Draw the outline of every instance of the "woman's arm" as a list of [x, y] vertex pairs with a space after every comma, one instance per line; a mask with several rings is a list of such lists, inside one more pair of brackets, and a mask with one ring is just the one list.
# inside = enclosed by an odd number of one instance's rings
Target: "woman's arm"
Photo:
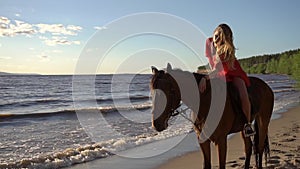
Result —
[[203, 93], [206, 89], [206, 81], [208, 80], [216, 77], [219, 71], [219, 69], [217, 69], [221, 66], [218, 64], [222, 64], [223, 63], [219, 62], [217, 63], [216, 64], [216, 68], [212, 70], [212, 71], [207, 74], [209, 75], [206, 75], [200, 80], [199, 87], [200, 92]]
[[213, 38], [211, 37], [206, 39], [206, 43], [205, 54], [208, 59], [210, 67], [213, 68], [215, 66], [214, 63], [214, 58], [213, 60], [215, 53], [216, 55], [216, 51], [213, 45]]
[[208, 80], [212, 78], [215, 78], [218, 73], [218, 70], [216, 69], [214, 69], [210, 72], [205, 76], [204, 75], [204, 79]]
[[[211, 78], [215, 78], [217, 76], [218, 72], [222, 71], [223, 67], [222, 62], [220, 59], [216, 59], [214, 65], [215, 63], [215, 67], [212, 69], [213, 70], [209, 72], [208, 75], [205, 76], [206, 81], [207, 80]], [[219, 56], [215, 55], [216, 58]]]

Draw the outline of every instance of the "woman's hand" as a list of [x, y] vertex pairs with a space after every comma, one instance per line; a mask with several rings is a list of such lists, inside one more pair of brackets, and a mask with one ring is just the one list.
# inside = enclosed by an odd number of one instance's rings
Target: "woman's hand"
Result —
[[204, 76], [200, 81], [199, 86], [200, 92], [203, 93], [206, 89], [206, 79]]

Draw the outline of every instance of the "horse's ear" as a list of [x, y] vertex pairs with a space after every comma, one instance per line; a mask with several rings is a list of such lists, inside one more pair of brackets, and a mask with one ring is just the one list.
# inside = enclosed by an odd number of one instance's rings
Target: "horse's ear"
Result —
[[151, 65], [152, 72], [153, 74], [157, 74], [158, 70], [156, 67], [152, 66]]
[[171, 72], [172, 71], [172, 67], [170, 63], [167, 64], [167, 70], [166, 68], [167, 72]]

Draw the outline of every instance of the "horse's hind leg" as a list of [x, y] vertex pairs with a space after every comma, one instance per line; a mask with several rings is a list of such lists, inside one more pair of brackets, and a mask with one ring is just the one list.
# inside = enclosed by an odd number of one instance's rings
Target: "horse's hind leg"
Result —
[[267, 119], [264, 123], [261, 118], [262, 117], [258, 117], [256, 120], [256, 124], [255, 122], [256, 127], [255, 127], [257, 131], [256, 132], [255, 140], [256, 148], [256, 165], [258, 169], [262, 169], [262, 162], [263, 158], [262, 157], [265, 147], [265, 139], [267, 138], [268, 128], [269, 121]]
[[252, 152], [252, 143], [250, 137], [245, 137], [244, 132], [241, 132], [243, 140], [244, 140], [245, 156], [246, 156], [245, 160], [245, 164], [244, 168], [247, 169], [249, 169], [251, 156]]

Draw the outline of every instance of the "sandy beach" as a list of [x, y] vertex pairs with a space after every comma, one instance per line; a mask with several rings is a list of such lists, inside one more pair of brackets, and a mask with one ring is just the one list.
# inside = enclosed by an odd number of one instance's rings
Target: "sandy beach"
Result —
[[[300, 105], [295, 107], [282, 114], [281, 118], [270, 121], [269, 132], [269, 137], [271, 153], [268, 162], [268, 168], [288, 169], [293, 169], [300, 168]], [[186, 154], [182, 156], [170, 160], [166, 163], [161, 165], [156, 169], [198, 169], [202, 168], [203, 164], [203, 158], [202, 154], [199, 149], [199, 151]], [[227, 163], [226, 168], [243, 168], [244, 160], [244, 152], [242, 139], [240, 134], [235, 134], [228, 142]], [[218, 168], [218, 162], [216, 148], [212, 143], [212, 162], [213, 168]], [[254, 155], [251, 158], [251, 166], [255, 166]]]

